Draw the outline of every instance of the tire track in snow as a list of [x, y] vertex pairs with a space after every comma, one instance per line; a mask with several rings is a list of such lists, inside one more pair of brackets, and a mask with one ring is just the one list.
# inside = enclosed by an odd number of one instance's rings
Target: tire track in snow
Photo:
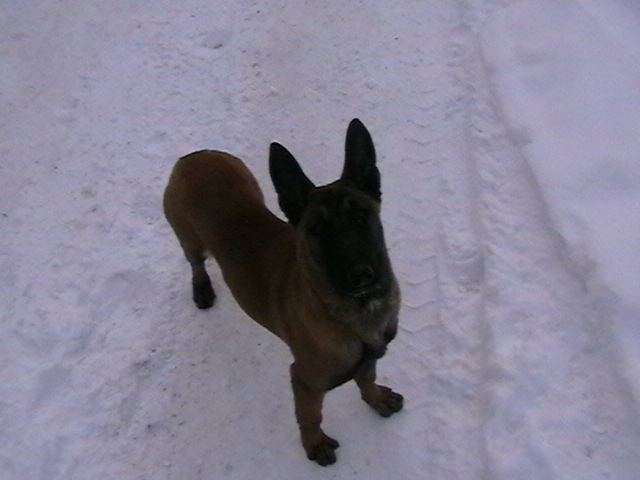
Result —
[[[483, 471], [481, 371], [485, 354], [481, 290], [482, 260], [473, 213], [473, 188], [467, 152], [464, 70], [459, 51], [466, 37], [460, 4], [413, 1], [362, 9], [351, 4], [324, 6], [317, 3], [291, 3], [278, 12], [282, 20], [254, 33], [256, 37], [267, 38], [266, 47], [253, 52], [254, 78], [242, 85], [251, 101], [251, 116], [242, 120], [249, 127], [260, 117], [272, 126], [257, 133], [263, 145], [274, 139], [282, 141], [297, 155], [311, 178], [320, 182], [333, 180], [341, 149], [339, 139], [349, 118], [359, 115], [371, 130], [378, 149], [383, 185], [383, 219], [395, 268], [401, 278], [404, 302], [398, 337], [380, 367], [380, 379], [406, 395], [406, 411], [383, 423], [369, 416], [354, 392], [347, 387], [330, 393], [325, 414], [327, 429], [343, 441], [336, 470], [341, 479], [364, 459], [380, 478], [480, 478]], [[323, 76], [324, 70], [342, 72], [342, 76], [333, 79]], [[284, 61], [296, 63], [295, 71], [281, 69]], [[270, 187], [264, 190], [275, 205]], [[265, 166], [256, 163], [256, 172], [260, 173]], [[358, 433], [342, 428], [347, 423]], [[366, 423], [353, 426], [354, 418]], [[313, 23], [300, 21], [305, 18], [315, 18]]]
[[[260, 5], [261, 13], [274, 21], [264, 22], [260, 15], [245, 16], [243, 29], [253, 32], [249, 38], [236, 31], [233, 40], [243, 47], [230, 52], [231, 78], [242, 79], [227, 96], [238, 100], [228, 111], [236, 132], [229, 147], [246, 158], [261, 182], [272, 207], [276, 202], [267, 176], [264, 146], [274, 139], [284, 142], [299, 159], [311, 178], [320, 183], [333, 180], [340, 166], [342, 136], [348, 119], [359, 115], [372, 132], [379, 152], [383, 186], [383, 219], [394, 265], [402, 283], [404, 303], [399, 335], [380, 367], [380, 379], [407, 396], [406, 411], [394, 418], [381, 421], [363, 406], [355, 391], [347, 386], [330, 394], [325, 411], [326, 429], [344, 443], [332, 473], [337, 478], [349, 478], [365, 466], [379, 478], [479, 479], [484, 469], [481, 374], [483, 365], [482, 261], [473, 212], [473, 187], [468, 164], [464, 72], [459, 51], [468, 34], [462, 24], [462, 5], [415, 1], [409, 3], [380, 5], [364, 10], [351, 4], [291, 3], [279, 7]], [[283, 452], [299, 474], [312, 479], [316, 472], [299, 454], [286, 398], [281, 392], [260, 405], [264, 415], [284, 421], [286, 429], [268, 434], [287, 447]], [[259, 435], [254, 440], [216, 422], [216, 432], [236, 442], [250, 442], [248, 455], [241, 459], [232, 454], [223, 463], [248, 477], [266, 473], [259, 433], [268, 429], [268, 422], [257, 422], [242, 424]], [[225, 467], [209, 455], [210, 448], [197, 442], [202, 472], [221, 474]], [[202, 405], [190, 405], [181, 416], [201, 424], [213, 424], [214, 419], [201, 415]], [[191, 426], [177, 431], [184, 442], [186, 430], [205, 442], [210, 430]], [[181, 464], [179, 442], [175, 442], [164, 457], [176, 465]], [[225, 407], [227, 414], [246, 417], [238, 403]], [[220, 369], [209, 368], [200, 375], [215, 379]], [[325, 71], [342, 72], [338, 79], [325, 76]], [[261, 381], [254, 391], [270, 388]], [[243, 365], [235, 363], [231, 369], [239, 372]], [[271, 358], [273, 371], [281, 363]], [[219, 308], [230, 300], [221, 296]], [[229, 322], [246, 322], [245, 318], [233, 318]], [[247, 342], [233, 339], [233, 346]], [[282, 68], [295, 63], [295, 70]], [[241, 317], [233, 308], [223, 308]], [[193, 390], [191, 397], [203, 396]]]
[[[424, 90], [438, 93], [425, 98], [425, 105], [414, 105], [405, 112], [409, 120], [403, 150], [411, 160], [411, 166], [395, 184], [401, 187], [399, 210], [404, 217], [399, 224], [400, 243], [391, 251], [397, 251], [399, 271], [403, 273], [404, 311], [400, 326], [405, 334], [398, 336], [402, 358], [400, 377], [410, 388], [407, 402], [412, 448], [404, 451], [405, 463], [415, 463], [416, 454], [421, 461], [410, 478], [455, 479], [479, 479], [485, 476], [486, 464], [483, 439], [484, 394], [482, 382], [486, 356], [485, 320], [482, 291], [483, 259], [476, 217], [474, 177], [469, 156], [465, 53], [469, 39], [462, 3], [440, 5], [437, 11], [416, 10], [414, 15], [422, 21], [421, 29], [430, 29], [430, 51], [416, 60], [419, 82]], [[438, 177], [429, 179], [419, 178], [422, 170]], [[426, 157], [431, 163], [430, 168], [418, 160]], [[412, 35], [419, 39], [419, 27]], [[430, 16], [437, 20], [424, 22]]]

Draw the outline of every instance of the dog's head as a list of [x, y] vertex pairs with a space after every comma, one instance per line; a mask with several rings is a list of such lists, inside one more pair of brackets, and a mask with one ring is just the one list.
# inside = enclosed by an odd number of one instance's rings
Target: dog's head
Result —
[[340, 295], [363, 299], [372, 299], [388, 294], [393, 284], [393, 276], [387, 253], [379, 211], [381, 199], [379, 172], [377, 168], [375, 150], [370, 134], [359, 120], [354, 119], [347, 130], [344, 167], [340, 179], [328, 185], [317, 187], [308, 179], [293, 156], [283, 147], [275, 142], [270, 147], [270, 172], [279, 200], [279, 205], [291, 224], [298, 230], [308, 260], [314, 269], [322, 274]]

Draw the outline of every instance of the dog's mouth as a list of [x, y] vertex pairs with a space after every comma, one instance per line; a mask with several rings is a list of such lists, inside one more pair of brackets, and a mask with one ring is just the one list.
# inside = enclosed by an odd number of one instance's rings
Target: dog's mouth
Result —
[[349, 295], [353, 298], [364, 300], [372, 299], [381, 297], [386, 294], [386, 289], [382, 285], [378, 284], [368, 285], [352, 291]]

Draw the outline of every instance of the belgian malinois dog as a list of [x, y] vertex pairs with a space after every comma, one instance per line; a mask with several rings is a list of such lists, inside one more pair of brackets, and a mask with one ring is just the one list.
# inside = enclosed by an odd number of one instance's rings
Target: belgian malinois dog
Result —
[[164, 197], [164, 211], [192, 268], [193, 299], [200, 309], [213, 306], [216, 297], [204, 264], [207, 254], [212, 254], [221, 268], [224, 279], [238, 303], [250, 317], [286, 342], [295, 358], [290, 370], [297, 419], [308, 458], [324, 466], [335, 462], [338, 442], [326, 435], [321, 428], [323, 398], [328, 391], [352, 379], [357, 383], [364, 401], [382, 416], [387, 417], [403, 408], [403, 397], [389, 388], [376, 384], [376, 361], [385, 354], [387, 344], [396, 336], [400, 298], [399, 290], [388, 256], [379, 214], [381, 200], [380, 179], [373, 142], [368, 131], [357, 118], [349, 125], [346, 137], [346, 156], [341, 179], [318, 188], [308, 179], [291, 153], [278, 143], [271, 144], [269, 163], [271, 177], [287, 224], [266, 208], [258, 183], [242, 161], [226, 153], [215, 151], [199, 151], [179, 159], [171, 175]]

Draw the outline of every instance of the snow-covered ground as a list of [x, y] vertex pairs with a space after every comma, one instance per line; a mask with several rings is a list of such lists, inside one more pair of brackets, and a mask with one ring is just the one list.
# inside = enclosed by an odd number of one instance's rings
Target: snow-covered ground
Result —
[[[0, 480], [187, 479], [325, 479], [638, 480], [640, 472], [640, 115], [640, 8], [634, 0], [293, 1], [30, 1], [6, 0], [0, 4], [0, 330]], [[277, 139], [292, 151], [316, 183], [332, 181], [340, 172], [345, 129], [350, 118], [361, 117], [376, 141], [383, 184], [383, 220], [394, 266], [404, 294], [400, 333], [380, 365], [381, 379], [406, 396], [405, 411], [385, 420], [368, 409], [350, 383], [330, 393], [324, 409], [326, 431], [341, 442], [336, 465], [323, 469], [307, 460], [299, 443], [288, 377], [289, 353], [280, 341], [246, 319], [211, 266], [220, 300], [212, 311], [197, 311], [190, 299], [188, 267], [161, 212], [161, 194], [176, 158], [199, 148], [225, 149], [245, 159], [261, 182], [271, 208], [278, 209], [267, 171], [267, 145]]]

